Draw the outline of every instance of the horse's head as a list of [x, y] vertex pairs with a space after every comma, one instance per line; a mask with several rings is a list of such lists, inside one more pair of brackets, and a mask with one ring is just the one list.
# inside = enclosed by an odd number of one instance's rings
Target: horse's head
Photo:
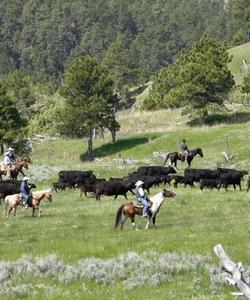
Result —
[[201, 148], [197, 148], [197, 152], [201, 157], [205, 156], [203, 154], [203, 152]]
[[175, 197], [176, 195], [176, 193], [175, 192], [164, 189], [163, 190], [162, 195], [165, 197]]
[[49, 200], [47, 201], [52, 202], [52, 189], [50, 189], [50, 190], [46, 192], [45, 197]]
[[25, 161], [28, 163], [32, 163], [32, 160], [30, 156], [25, 156], [20, 160]]

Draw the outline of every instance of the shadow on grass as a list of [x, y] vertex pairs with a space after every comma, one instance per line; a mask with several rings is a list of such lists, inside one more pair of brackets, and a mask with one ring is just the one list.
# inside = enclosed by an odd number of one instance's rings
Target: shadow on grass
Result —
[[206, 118], [205, 119], [199, 118], [193, 119], [186, 124], [192, 127], [203, 125], [207, 125], [212, 126], [218, 124], [238, 124], [245, 123], [249, 121], [250, 121], [250, 113], [248, 112], [237, 112], [232, 114], [227, 114], [221, 115], [223, 114], [217, 114], [209, 116]]
[[[120, 152], [124, 150], [130, 149], [139, 145], [140, 145], [148, 143], [149, 139], [152, 140], [156, 138], [156, 136], [151, 136], [150, 138], [146, 137], [139, 137], [124, 139], [119, 140], [114, 143], [110, 143], [106, 144], [103, 145], [98, 148], [94, 149], [92, 155], [92, 159], [95, 158], [93, 157], [99, 158], [112, 155]], [[80, 156], [80, 159], [83, 161], [91, 160], [91, 158], [88, 157], [86, 153], [85, 153]]]

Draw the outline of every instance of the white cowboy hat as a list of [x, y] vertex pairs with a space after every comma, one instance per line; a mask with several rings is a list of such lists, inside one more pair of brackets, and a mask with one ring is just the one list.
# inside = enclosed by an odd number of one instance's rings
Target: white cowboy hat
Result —
[[22, 180], [25, 181], [29, 181], [29, 178], [27, 177], [23, 177]]
[[140, 180], [136, 182], [135, 185], [136, 187], [137, 185], [137, 187], [142, 185], [143, 183], [144, 185], [144, 182]]
[[10, 147], [6, 150], [9, 151], [13, 151], [15, 150], [11, 147]]

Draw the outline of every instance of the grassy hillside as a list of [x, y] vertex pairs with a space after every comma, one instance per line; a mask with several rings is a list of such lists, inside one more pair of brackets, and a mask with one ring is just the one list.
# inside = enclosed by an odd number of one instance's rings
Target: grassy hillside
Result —
[[[230, 187], [228, 192], [206, 190], [202, 192], [198, 188], [168, 187], [177, 193], [176, 198], [166, 201], [159, 212], [156, 229], [142, 230], [146, 222], [138, 217], [136, 221], [141, 230], [134, 231], [128, 220], [122, 232], [113, 230], [117, 208], [127, 200], [120, 196], [115, 202], [112, 197], [103, 197], [99, 203], [91, 196], [80, 198], [78, 189], [55, 193], [52, 203], [42, 202], [43, 214], [42, 218], [31, 218], [31, 211], [19, 207], [15, 219], [12, 215], [8, 221], [3, 216], [0, 221], [0, 293], [1, 299], [95, 299], [198, 299], [230, 299], [230, 293], [233, 289], [224, 284], [224, 277], [221, 273], [218, 261], [213, 252], [213, 246], [220, 243], [235, 261], [241, 261], [246, 268], [250, 263], [249, 240], [249, 225], [250, 195], [246, 191], [246, 181], [243, 181], [243, 191], [235, 191]], [[166, 152], [175, 151], [180, 140], [185, 137], [191, 150], [200, 146], [204, 152], [204, 158], [196, 157], [193, 162], [193, 167], [214, 168], [221, 165], [234, 167], [250, 171], [250, 129], [247, 112], [225, 118], [225, 122], [212, 126], [191, 126], [178, 110], [174, 111], [165, 111], [150, 113], [123, 113], [118, 116], [122, 126], [115, 144], [109, 144], [110, 137], [107, 133], [104, 139], [95, 139], [94, 144], [95, 161], [89, 164], [80, 160], [86, 149], [86, 140], [61, 140], [48, 142], [34, 143], [33, 163], [28, 174], [40, 189], [50, 186], [57, 178], [58, 171], [64, 169], [92, 169], [98, 177], [123, 176], [142, 165], [151, 164], [162, 165]], [[223, 153], [226, 151], [235, 156], [230, 164], [226, 162]], [[154, 195], [162, 189], [163, 185], [151, 189], [150, 195]], [[179, 174], [183, 173], [186, 165], [179, 162]], [[128, 194], [130, 201], [135, 197]]]
[[229, 50], [230, 55], [232, 55], [233, 56], [232, 61], [229, 65], [229, 67], [231, 71], [234, 76], [236, 83], [239, 84], [241, 83], [245, 75], [246, 70], [245, 69], [243, 64], [243, 60], [244, 60], [248, 63], [246, 64], [250, 64], [250, 43], [246, 43], [246, 44], [241, 45], [233, 48]]

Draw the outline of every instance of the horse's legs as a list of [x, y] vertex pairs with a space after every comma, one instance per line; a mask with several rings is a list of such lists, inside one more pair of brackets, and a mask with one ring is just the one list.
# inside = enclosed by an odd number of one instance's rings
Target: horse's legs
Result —
[[131, 222], [132, 225], [135, 230], [140, 230], [136, 227], [135, 220], [135, 216], [130, 216]]
[[148, 229], [150, 222], [151, 218], [149, 218], [145, 227], [146, 231]]
[[32, 217], [34, 217], [35, 213], [35, 207], [33, 207], [32, 210]]
[[16, 216], [16, 211], [17, 207], [15, 207], [17, 206], [13, 207], [13, 215]]
[[127, 219], [127, 216], [123, 215], [122, 214], [120, 221], [120, 229], [123, 230], [123, 226]]
[[8, 219], [11, 212], [13, 208], [11, 206], [8, 211], [6, 218], [7, 216], [7, 220]]

